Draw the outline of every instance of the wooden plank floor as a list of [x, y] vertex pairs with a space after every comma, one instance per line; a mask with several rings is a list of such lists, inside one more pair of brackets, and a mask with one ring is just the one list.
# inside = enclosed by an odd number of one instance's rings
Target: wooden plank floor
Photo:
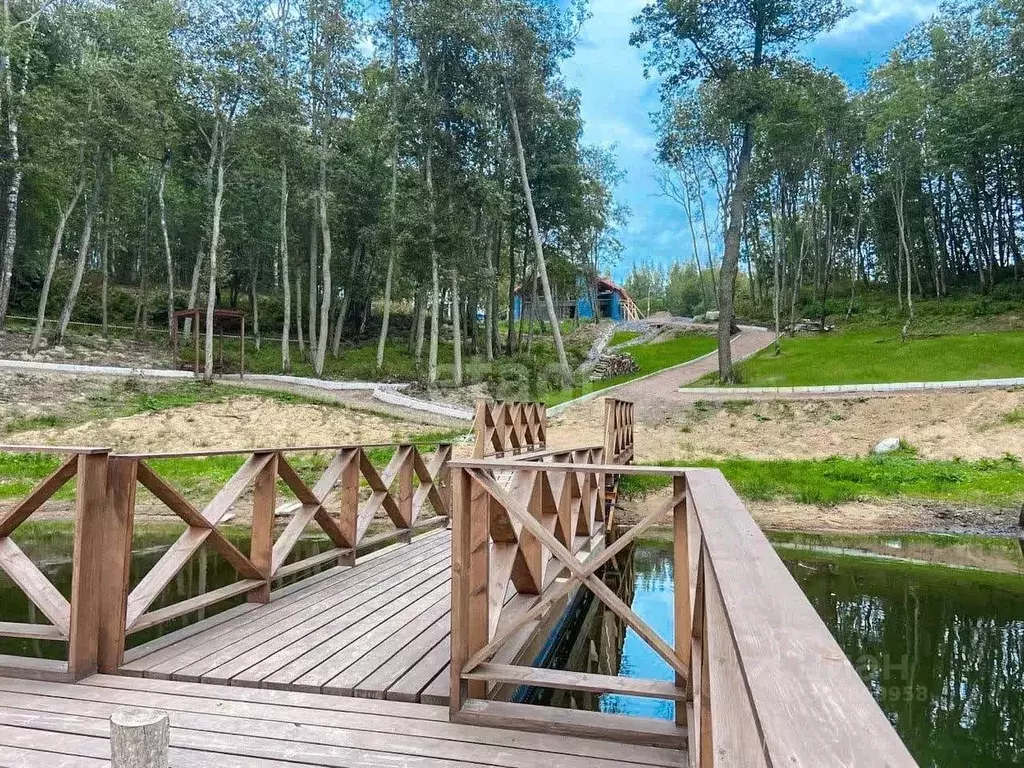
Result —
[[100, 675], [72, 685], [0, 677], [0, 765], [30, 768], [88, 768], [109, 765], [109, 716], [120, 707], [149, 707], [169, 713], [172, 767], [267, 768], [284, 765], [374, 768], [385, 766], [456, 768], [460, 766], [543, 766], [547, 768], [598, 768], [689, 765], [684, 751], [469, 725], [449, 723], [446, 707], [272, 690], [260, 690], [162, 680]]
[[354, 567], [333, 569], [275, 592], [267, 605], [245, 604], [129, 651], [121, 673], [140, 677], [342, 695], [447, 705], [449, 688], [450, 634], [450, 530], [440, 530], [370, 556]]

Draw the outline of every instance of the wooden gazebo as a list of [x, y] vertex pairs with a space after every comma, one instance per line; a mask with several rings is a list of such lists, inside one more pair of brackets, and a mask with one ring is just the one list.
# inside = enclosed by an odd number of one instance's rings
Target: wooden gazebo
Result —
[[[224, 325], [234, 323], [239, 325], [240, 350], [239, 371], [240, 377], [244, 377], [245, 367], [245, 313], [239, 310], [227, 309], [214, 309], [213, 314], [214, 330], [218, 337], [218, 354], [220, 373], [224, 374]], [[200, 373], [201, 358], [200, 351], [200, 324], [205, 322], [208, 310], [201, 308], [191, 308], [175, 311], [172, 316], [172, 344], [176, 362], [179, 356], [179, 323], [186, 318], [191, 319], [193, 324], [194, 358], [194, 371], [197, 377]]]

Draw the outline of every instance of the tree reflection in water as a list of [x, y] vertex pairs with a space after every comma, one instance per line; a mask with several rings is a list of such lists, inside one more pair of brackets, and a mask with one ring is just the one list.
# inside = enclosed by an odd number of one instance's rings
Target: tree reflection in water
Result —
[[921, 766], [1015, 766], [1024, 762], [1024, 695], [1021, 684], [1024, 653], [1024, 581], [1018, 576], [865, 558], [780, 551], [781, 556]]

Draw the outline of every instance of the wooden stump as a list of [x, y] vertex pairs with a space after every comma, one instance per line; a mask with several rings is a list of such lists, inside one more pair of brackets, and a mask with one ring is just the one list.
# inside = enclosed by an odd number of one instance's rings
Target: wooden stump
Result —
[[111, 768], [169, 768], [169, 720], [167, 714], [156, 710], [140, 709], [120, 709], [111, 715], [110, 728]]

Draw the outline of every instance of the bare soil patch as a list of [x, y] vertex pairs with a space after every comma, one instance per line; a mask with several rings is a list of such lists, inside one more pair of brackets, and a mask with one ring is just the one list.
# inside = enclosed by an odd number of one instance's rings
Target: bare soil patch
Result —
[[254, 396], [242, 396], [222, 402], [202, 404], [86, 423], [72, 427], [35, 430], [15, 433], [8, 439], [21, 444], [63, 444], [107, 446], [119, 451], [155, 452], [360, 443], [365, 444], [393, 442], [432, 429], [426, 425], [401, 421], [355, 410], [324, 405], [279, 402]]
[[[916, 448], [923, 459], [966, 459], [997, 458], [1007, 454], [1024, 456], [1024, 429], [1006, 420], [1007, 414], [1024, 406], [1024, 390], [987, 390], [969, 392], [935, 392], [837, 399], [803, 398], [715, 401], [694, 399], [680, 393], [638, 401], [639, 427], [636, 431], [637, 461], [646, 462], [694, 457], [723, 458], [738, 456], [757, 459], [820, 458], [836, 455], [866, 455], [879, 440], [891, 436], [903, 438]], [[596, 400], [573, 407], [553, 421], [549, 434], [550, 442], [559, 447], [602, 443], [603, 402]]]
[[[1017, 510], [937, 501], [897, 498], [880, 500], [869, 499], [830, 506], [797, 503], [792, 501], [745, 501], [745, 505], [761, 529], [815, 533], [882, 533], [915, 532], [1002, 535], [1017, 535]], [[625, 524], [639, 522], [644, 511], [666, 503], [670, 497], [670, 489], [664, 488], [640, 498], [623, 500], [616, 521]]]

